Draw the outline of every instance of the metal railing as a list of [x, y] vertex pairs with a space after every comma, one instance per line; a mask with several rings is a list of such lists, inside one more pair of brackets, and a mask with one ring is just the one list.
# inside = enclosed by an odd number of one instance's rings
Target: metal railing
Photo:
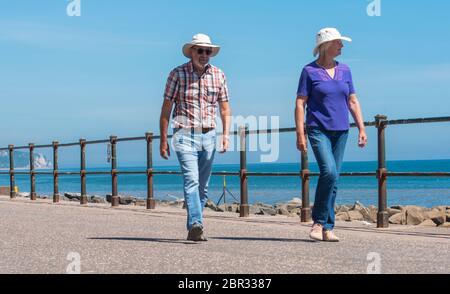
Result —
[[[111, 175], [112, 185], [111, 206], [115, 207], [119, 206], [118, 181], [118, 176], [122, 174], [145, 174], [147, 178], [147, 209], [156, 209], [156, 203], [153, 188], [155, 175], [182, 175], [177, 171], [158, 171], [153, 168], [153, 141], [161, 138], [151, 133], [146, 133], [144, 137], [120, 138], [113, 136], [106, 140], [89, 141], [82, 139], [75, 143], [60, 144], [56, 141], [49, 145], [35, 145], [31, 143], [27, 146], [18, 146], [10, 145], [6, 148], [0, 148], [0, 151], [9, 151], [9, 172], [0, 172], [0, 175], [10, 175], [10, 195], [11, 199], [16, 197], [15, 188], [15, 175], [30, 175], [30, 198], [33, 202], [37, 199], [35, 179], [37, 175], [53, 175], [53, 202], [57, 204], [60, 200], [59, 187], [59, 176], [79, 175], [81, 182], [81, 191], [80, 204], [85, 206], [88, 202], [86, 184], [86, 176], [91, 175]], [[310, 172], [307, 152], [301, 152], [301, 172], [252, 172], [247, 170], [247, 137], [251, 135], [296, 132], [296, 128], [289, 128], [261, 130], [250, 130], [246, 127], [240, 127], [238, 131], [232, 132], [233, 136], [239, 136], [240, 142], [240, 172], [212, 172], [213, 176], [238, 176], [240, 180], [240, 217], [249, 217], [248, 186], [248, 177], [299, 177], [302, 186], [301, 193], [302, 199], [301, 222], [311, 222], [311, 210], [309, 192], [309, 182], [311, 177], [317, 177], [321, 174]], [[375, 176], [378, 180], [378, 203], [377, 226], [386, 229], [389, 225], [389, 215], [387, 209], [387, 178], [391, 176], [398, 177], [407, 177], [411, 176], [418, 177], [450, 177], [450, 172], [389, 172], [386, 165], [385, 130], [388, 125], [396, 125], [443, 122], [450, 122], [450, 117], [393, 120], [388, 121], [386, 116], [377, 115], [374, 122], [365, 122], [365, 126], [375, 126], [378, 131], [378, 169], [374, 172], [363, 172], [341, 173], [341, 176], [348, 177]], [[145, 141], [147, 145], [147, 169], [143, 171], [118, 171], [117, 166], [117, 143], [127, 141]], [[111, 170], [107, 172], [101, 171], [86, 171], [86, 146], [92, 144], [102, 144], [107, 142], [111, 147]], [[80, 146], [80, 170], [76, 172], [67, 172], [59, 171], [58, 160], [58, 149], [62, 147], [73, 147]], [[34, 150], [53, 147], [53, 171], [36, 171], [34, 164]], [[29, 149], [30, 170], [25, 172], [15, 171], [14, 164], [14, 150]], [[353, 123], [352, 128], [357, 127]]]

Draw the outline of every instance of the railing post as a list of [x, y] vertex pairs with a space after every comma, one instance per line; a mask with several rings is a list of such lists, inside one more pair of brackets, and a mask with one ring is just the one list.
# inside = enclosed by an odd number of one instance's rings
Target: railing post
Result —
[[58, 176], [58, 147], [59, 143], [58, 141], [54, 141], [52, 145], [53, 145], [53, 174], [54, 186], [53, 203], [59, 203], [60, 199], [59, 191]]
[[88, 203], [86, 188], [86, 162], [85, 158], [86, 152], [86, 140], [84, 139], [80, 139], [80, 157], [81, 155], [80, 162], [80, 173], [81, 187], [81, 191], [80, 204], [83, 205], [87, 205]]
[[248, 191], [247, 168], [247, 160], [246, 156], [247, 148], [247, 138], [248, 128], [246, 125], [245, 127], [241, 126], [239, 129], [240, 143], [240, 192], [241, 196], [240, 213], [240, 217], [249, 217]]
[[29, 149], [30, 155], [29, 153], [30, 167], [30, 199], [33, 201], [35, 201], [37, 197], [36, 195], [35, 184], [35, 174], [34, 155], [34, 151], [35, 145], [31, 143], [29, 145]]
[[118, 207], [119, 205], [118, 187], [117, 170], [116, 148], [117, 140], [117, 136], [111, 136], [110, 138], [111, 150], [111, 165], [112, 185], [112, 192], [111, 203], [112, 207]]
[[310, 179], [309, 175], [310, 171], [309, 170], [308, 153], [306, 152], [302, 152], [301, 155], [301, 170], [302, 192], [302, 199], [301, 218], [301, 222], [304, 223], [311, 222], [312, 218], [311, 217], [311, 211], [309, 193], [309, 183]]
[[12, 199], [16, 197], [15, 187], [14, 160], [14, 145], [10, 145], [8, 146], [9, 150], [9, 154], [10, 168], [10, 198]]
[[153, 158], [152, 154], [153, 140], [153, 133], [146, 133], [147, 151], [147, 205], [147, 209], [155, 209], [156, 207], [156, 202], [154, 198], [153, 181]]
[[378, 184], [378, 204], [377, 227], [380, 228], [389, 228], [389, 215], [387, 209], [387, 188], [386, 184], [387, 178], [386, 157], [385, 140], [385, 133], [387, 118], [387, 116], [379, 115], [375, 116], [376, 122], [376, 127], [378, 130], [378, 168], [377, 172]]

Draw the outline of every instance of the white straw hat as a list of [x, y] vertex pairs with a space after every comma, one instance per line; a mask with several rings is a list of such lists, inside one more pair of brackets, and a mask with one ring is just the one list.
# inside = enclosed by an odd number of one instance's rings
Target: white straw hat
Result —
[[316, 47], [315, 47], [313, 52], [314, 56], [317, 56], [320, 45], [327, 42], [335, 40], [344, 40], [349, 42], [353, 42], [351, 38], [342, 36], [339, 31], [335, 28], [323, 28], [325, 29], [321, 29], [317, 35], [316, 40]]
[[210, 37], [204, 34], [198, 34], [194, 36], [191, 42], [187, 43], [183, 46], [183, 54], [188, 58], [192, 58], [190, 49], [194, 46], [207, 47], [212, 49], [212, 52], [211, 57], [212, 57], [216, 56], [219, 52], [220, 50], [220, 46], [214, 45], [212, 43]]

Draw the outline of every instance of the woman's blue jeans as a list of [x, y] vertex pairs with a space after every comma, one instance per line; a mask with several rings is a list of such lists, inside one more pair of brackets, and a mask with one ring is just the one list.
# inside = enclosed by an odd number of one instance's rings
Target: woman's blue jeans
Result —
[[333, 230], [335, 225], [335, 202], [338, 189], [337, 185], [341, 169], [347, 140], [349, 131], [328, 131], [319, 127], [307, 126], [308, 137], [317, 161], [320, 171], [320, 175], [316, 191], [312, 216], [314, 223], [323, 225], [324, 230]]

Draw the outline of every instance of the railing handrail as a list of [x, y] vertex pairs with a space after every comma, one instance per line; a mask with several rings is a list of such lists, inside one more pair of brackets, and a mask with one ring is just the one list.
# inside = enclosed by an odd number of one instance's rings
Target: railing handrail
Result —
[[[113, 207], [119, 206], [118, 183], [118, 174], [145, 174], [147, 178], [147, 209], [153, 209], [157, 206], [153, 193], [153, 175], [180, 175], [181, 171], [158, 171], [153, 168], [153, 141], [161, 138], [151, 133], [147, 133], [142, 137], [132, 137], [120, 138], [111, 135], [109, 139], [89, 141], [82, 139], [75, 143], [60, 143], [56, 141], [49, 145], [36, 145], [31, 143], [27, 146], [18, 146], [10, 145], [6, 148], [0, 148], [0, 151], [9, 151], [10, 168], [8, 172], [0, 172], [0, 175], [10, 175], [10, 194], [11, 198], [17, 197], [14, 190], [15, 184], [15, 175], [30, 175], [31, 190], [30, 195], [31, 200], [36, 200], [35, 175], [54, 175], [54, 191], [53, 200], [56, 204], [60, 199], [58, 181], [59, 176], [80, 176], [81, 182], [81, 195], [80, 204], [84, 205], [88, 204], [86, 186], [86, 175], [112, 175], [112, 192], [111, 203]], [[321, 175], [309, 171], [308, 152], [301, 152], [301, 168], [299, 172], [251, 172], [247, 170], [247, 136], [255, 134], [262, 134], [296, 132], [296, 128], [286, 128], [259, 130], [249, 130], [247, 126], [241, 127], [237, 130], [230, 133], [239, 137], [240, 141], [240, 172], [213, 172], [212, 175], [228, 176], [226, 175], [240, 176], [240, 188], [241, 194], [240, 213], [241, 217], [249, 217], [248, 192], [248, 176], [255, 176], [275, 177], [284, 176], [300, 177], [302, 185], [302, 199], [301, 218], [302, 222], [309, 222], [311, 218], [311, 211], [309, 197], [309, 178]], [[376, 172], [343, 172], [340, 176], [376, 176], [378, 180], [378, 210], [377, 219], [378, 227], [384, 228], [389, 226], [387, 207], [387, 190], [386, 181], [389, 176], [415, 176], [438, 177], [450, 177], [450, 172], [388, 172], [386, 164], [385, 139], [385, 130], [388, 125], [396, 125], [443, 122], [450, 122], [450, 117], [415, 118], [411, 119], [387, 120], [387, 116], [377, 115], [374, 122], [365, 122], [364, 126], [375, 126], [378, 131], [378, 168]], [[141, 141], [146, 140], [147, 146], [147, 169], [143, 171], [118, 171], [116, 148], [118, 142], [133, 141]], [[90, 144], [104, 144], [109, 144], [108, 154], [111, 160], [111, 171], [90, 171], [86, 169], [86, 146]], [[80, 146], [80, 171], [60, 171], [58, 167], [58, 148], [71, 146]], [[53, 148], [53, 172], [36, 171], [34, 165], [34, 150], [39, 148]], [[14, 150], [29, 149], [30, 166], [29, 171], [16, 171], [14, 167]], [[352, 129], [357, 124], [351, 124]]]
[[[427, 123], [450, 122], [450, 116], [445, 117], [417, 118], [409, 119], [386, 120], [385, 124], [388, 125], [418, 124]], [[296, 132], [296, 127], [289, 127], [287, 128], [270, 129], [256, 130], [247, 130], [246, 133], [248, 135], [263, 134], [278, 133], [283, 133]], [[129, 137], [117, 138], [117, 142], [132, 141], [145, 141], [147, 137], [143, 136], [136, 137]], [[110, 139], [98, 139], [98, 140], [85, 141], [85, 145], [99, 144], [110, 143]], [[74, 142], [72, 143], [63, 143], [57, 145], [60, 147], [70, 147], [79, 146], [81, 142]], [[51, 144], [44, 145], [35, 145], [34, 148], [37, 149], [47, 148], [51, 148], [54, 146]], [[29, 149], [29, 146], [14, 146], [13, 150]], [[364, 122], [364, 126], [376, 126], [376, 121], [371, 122]], [[239, 130], [233, 131], [229, 133], [232, 135], [239, 135]], [[2, 147], [0, 151], [8, 151], [10, 147]], [[159, 140], [161, 135], [154, 135], [153, 138], [155, 140]], [[352, 123], [349, 127], [353, 128], [357, 127], [356, 123]], [[173, 135], [168, 135], [169, 140]], [[222, 135], [219, 132], [218, 135]]]

